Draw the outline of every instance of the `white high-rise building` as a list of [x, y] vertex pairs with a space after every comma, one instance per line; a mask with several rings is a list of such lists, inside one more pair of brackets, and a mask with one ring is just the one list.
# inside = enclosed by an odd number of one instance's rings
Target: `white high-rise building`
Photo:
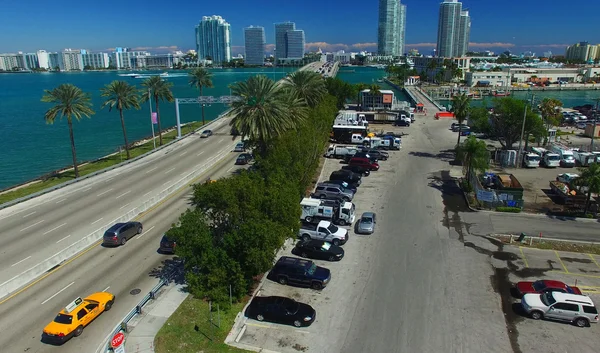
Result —
[[88, 52], [82, 54], [83, 62], [84, 67], [88, 67], [92, 69], [104, 69], [109, 67], [110, 62], [108, 53], [98, 52], [100, 53], [86, 53]]
[[195, 29], [197, 54], [200, 61], [210, 59], [214, 63], [220, 64], [224, 62], [229, 62], [231, 59], [230, 26], [221, 16], [212, 15], [214, 16], [204, 16]]
[[399, 56], [404, 55], [406, 20], [406, 5], [401, 4], [400, 0], [379, 0], [379, 6], [378, 29], [378, 54], [385, 56]]
[[461, 57], [468, 51], [471, 23], [469, 12], [462, 9], [462, 3], [455, 0], [445, 0], [440, 5], [437, 42], [437, 55], [440, 57]]
[[305, 49], [305, 34], [303, 30], [291, 30], [286, 32], [286, 45], [287, 49], [286, 58], [289, 59], [301, 59], [304, 57]]
[[36, 54], [37, 54], [38, 63], [40, 68], [46, 69], [50, 69], [49, 55], [48, 54], [45, 50], [38, 50]]
[[62, 64], [61, 70], [68, 71], [82, 71], [84, 67], [82, 55], [81, 50], [66, 49], [61, 52]]
[[245, 56], [244, 60], [246, 65], [263, 65], [265, 56], [265, 44], [266, 44], [264, 28], [260, 27], [251, 26], [244, 29], [245, 51]]

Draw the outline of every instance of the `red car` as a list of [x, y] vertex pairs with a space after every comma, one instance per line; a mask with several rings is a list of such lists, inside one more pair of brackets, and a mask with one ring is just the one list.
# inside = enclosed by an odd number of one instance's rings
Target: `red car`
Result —
[[353, 166], [360, 166], [366, 169], [371, 171], [375, 171], [379, 169], [379, 164], [375, 162], [370, 162], [369, 158], [363, 157], [354, 157], [349, 160], [348, 165]]
[[539, 280], [534, 282], [526, 281], [521, 281], [516, 284], [516, 288], [520, 295], [523, 295], [529, 293], [536, 293], [557, 292], [575, 294], [581, 295], [582, 294], [581, 290], [577, 287], [573, 287], [569, 286], [562, 282], [553, 280]]

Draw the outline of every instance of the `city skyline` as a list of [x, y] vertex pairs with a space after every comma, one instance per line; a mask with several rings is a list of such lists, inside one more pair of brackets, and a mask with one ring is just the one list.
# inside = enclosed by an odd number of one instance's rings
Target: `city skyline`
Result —
[[[162, 6], [155, 0], [143, 1], [133, 0], [127, 5], [138, 14], [132, 18], [126, 10], [115, 13], [110, 5], [117, 1], [107, 0], [106, 6], [94, 10], [94, 16], [81, 16], [90, 10], [83, 5], [78, 5], [68, 9], [50, 8], [42, 14], [32, 13], [27, 9], [43, 2], [36, 0], [26, 3], [12, 2], [5, 5], [0, 16], [4, 29], [0, 35], [0, 52], [34, 52], [38, 50], [57, 51], [67, 48], [86, 48], [92, 51], [106, 51], [117, 46], [130, 47], [137, 50], [165, 51], [194, 49], [195, 45], [190, 29], [197, 24], [203, 15], [219, 14], [231, 24], [231, 47], [232, 57], [243, 52], [243, 29], [251, 25], [259, 25], [265, 28], [266, 45], [267, 53], [271, 53], [275, 43], [273, 23], [292, 21], [306, 32], [306, 50], [311, 51], [320, 48], [325, 51], [346, 50], [358, 51], [363, 50], [376, 51], [378, 14], [377, 3], [367, 8], [356, 0], [323, 4], [314, 0], [307, 0], [306, 4], [283, 4], [266, 12], [255, 4], [232, 0], [230, 7], [211, 3], [199, 5], [191, 4], [187, 10]], [[600, 35], [594, 28], [594, 10], [600, 10], [600, 3], [592, 3], [581, 0], [572, 0], [569, 6], [587, 9], [579, 14], [577, 23], [555, 32], [548, 31], [545, 26], [533, 26], [528, 14], [536, 13], [537, 18], [561, 18], [560, 9], [549, 6], [544, 2], [533, 0], [517, 5], [503, 6], [504, 16], [497, 17], [497, 4], [465, 0], [463, 6], [469, 9], [472, 19], [470, 50], [482, 50], [522, 52], [527, 51], [564, 53], [567, 46], [580, 41], [600, 43]], [[402, 0], [408, 7], [405, 50], [418, 49], [423, 53], [430, 53], [436, 46], [438, 14], [440, 1], [423, 2], [415, 0]], [[361, 18], [358, 25], [347, 25], [349, 16], [356, 11], [356, 6], [361, 6]], [[72, 31], [77, 27], [100, 26], [104, 31], [94, 33], [93, 38], [88, 31]], [[39, 23], [44, 23], [43, 32], [39, 31]], [[305, 8], [320, 9], [310, 13]]]
[[458, 57], [463, 56], [468, 51], [471, 22], [469, 11], [464, 9], [462, 2], [455, 0], [445, 0], [440, 5], [439, 13], [438, 30], [436, 52], [436, 56], [445, 57]]
[[379, 55], [390, 55], [397, 56], [405, 54], [405, 40], [407, 8], [400, 0], [379, 0], [379, 6], [378, 29], [378, 36], [377, 40], [378, 46], [378, 50]]

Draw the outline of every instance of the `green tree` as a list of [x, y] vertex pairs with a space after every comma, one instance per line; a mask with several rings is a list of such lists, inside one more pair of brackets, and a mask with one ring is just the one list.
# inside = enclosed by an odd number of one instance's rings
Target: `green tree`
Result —
[[[197, 88], [199, 91], [199, 95], [203, 97], [203, 88], [210, 88], [214, 87], [213, 85], [212, 78], [213, 74], [203, 67], [198, 67], [193, 70], [189, 75], [189, 82], [190, 86]], [[202, 104], [202, 124], [205, 125], [205, 108]]]
[[561, 101], [555, 98], [544, 98], [540, 104], [540, 111], [544, 120], [548, 129], [552, 126], [557, 126], [560, 124], [562, 117], [561, 109], [560, 108], [564, 105]]
[[463, 171], [467, 177], [468, 181], [473, 172], [484, 172], [489, 166], [490, 155], [483, 140], [479, 140], [474, 136], [470, 136], [457, 148], [457, 159], [462, 162], [463, 167]]
[[[153, 97], [155, 104], [155, 111], [157, 115], [158, 130], [159, 136], [159, 145], [163, 144], [162, 136], [161, 119], [159, 109], [159, 101], [174, 102], [174, 97], [171, 88], [174, 85], [170, 82], [168, 82], [159, 76], [151, 76], [143, 81], [142, 86], [146, 89], [142, 94], [142, 101], [146, 102]], [[147, 95], [143, 93], [148, 92]]]
[[369, 88], [369, 85], [365, 83], [357, 83], [359, 84], [355, 84], [354, 87], [357, 93], [357, 106], [360, 111], [362, 108], [360, 97], [362, 91]]
[[488, 135], [492, 135], [492, 129], [490, 123], [490, 113], [486, 107], [485, 101], [482, 106], [478, 107], [471, 107], [469, 115], [469, 125], [473, 131], [483, 133]]
[[[501, 144], [506, 149], [512, 149], [514, 143], [518, 142], [521, 137], [522, 126], [527, 102], [511, 97], [506, 97], [502, 98], [495, 98], [493, 101], [493, 112], [490, 116], [491, 123], [490, 124], [492, 134], [496, 136]], [[528, 134], [533, 134], [537, 139], [544, 137], [544, 128], [542, 119], [536, 113], [531, 111], [531, 109], [527, 109], [525, 120], [525, 124], [524, 137]]]
[[65, 117], [68, 124], [74, 170], [75, 178], [79, 178], [79, 172], [78, 168], [73, 128], [73, 117], [79, 122], [84, 116], [89, 118], [95, 113], [92, 108], [91, 98], [89, 94], [85, 93], [79, 88], [71, 84], [62, 84], [51, 90], [45, 90], [41, 101], [55, 104], [45, 112], [44, 118], [47, 124], [53, 124], [57, 118]]
[[348, 99], [353, 99], [357, 94], [354, 86], [338, 78], [333, 78], [329, 77], [325, 79], [325, 83], [327, 90], [331, 95], [335, 97], [337, 101], [337, 105], [338, 109], [343, 109], [345, 104]]
[[459, 126], [457, 145], [456, 144], [457, 148], [460, 144], [462, 125], [468, 117], [470, 110], [471, 98], [467, 94], [463, 93], [459, 95], [455, 95], [452, 99], [452, 112], [454, 113], [455, 117], [460, 125]]
[[281, 85], [263, 75], [250, 77], [245, 81], [235, 83], [230, 86], [233, 95], [243, 98], [230, 104], [232, 108], [229, 114], [232, 118], [230, 125], [240, 132], [243, 138], [246, 137], [259, 147], [260, 154], [265, 155], [268, 143], [273, 138], [282, 134], [287, 130], [294, 129], [307, 117], [308, 109], [304, 100], [292, 94]]
[[596, 194], [600, 193], [600, 164], [596, 163], [592, 163], [586, 168], [579, 168], [580, 176], [576, 181], [577, 185], [587, 188], [587, 195], [585, 207], [584, 214], [587, 214], [590, 206], [590, 202], [592, 193]]
[[327, 92], [324, 81], [321, 75], [315, 72], [306, 70], [304, 71], [297, 71], [288, 76], [283, 80], [283, 84], [299, 97], [305, 100], [310, 108], [315, 107], [322, 99]]
[[115, 107], [119, 112], [126, 152], [127, 159], [130, 159], [130, 152], [123, 112], [123, 111], [134, 108], [140, 110], [140, 97], [136, 86], [130, 84], [124, 81], [115, 80], [101, 89], [101, 97], [106, 98], [101, 108], [109, 107], [109, 112]]

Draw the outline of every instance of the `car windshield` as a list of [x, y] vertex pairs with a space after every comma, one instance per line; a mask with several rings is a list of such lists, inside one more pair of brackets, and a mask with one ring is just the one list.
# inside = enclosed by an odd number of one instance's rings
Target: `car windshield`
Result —
[[527, 157], [528, 160], [533, 161], [540, 161], [540, 157], [536, 155], [537, 156], [531, 156]]
[[574, 160], [574, 156], [570, 155], [565, 155], [564, 158], [566, 160]]
[[556, 161], [560, 160], [560, 157], [557, 155], [553, 156], [548, 156], [548, 160], [552, 161]]
[[313, 275], [315, 272], [317, 267], [315, 263], [312, 263], [310, 267], [307, 269], [307, 273], [311, 275]]
[[362, 217], [361, 219], [361, 223], [372, 223], [372, 218], [368, 217]]
[[332, 233], [336, 233], [338, 231], [338, 227], [332, 224], [331, 224], [326, 228]]
[[555, 303], [556, 301], [552, 295], [552, 292], [547, 292], [541, 295], [540, 296], [541, 301], [547, 306], [549, 306]]
[[537, 292], [541, 291], [546, 288], [546, 286], [543, 281], [534, 281], [532, 285], [535, 291]]
[[55, 317], [54, 322], [62, 324], [68, 324], [66, 325], [72, 324], [72, 318], [74, 318], [70, 315], [67, 315], [60, 313]]

